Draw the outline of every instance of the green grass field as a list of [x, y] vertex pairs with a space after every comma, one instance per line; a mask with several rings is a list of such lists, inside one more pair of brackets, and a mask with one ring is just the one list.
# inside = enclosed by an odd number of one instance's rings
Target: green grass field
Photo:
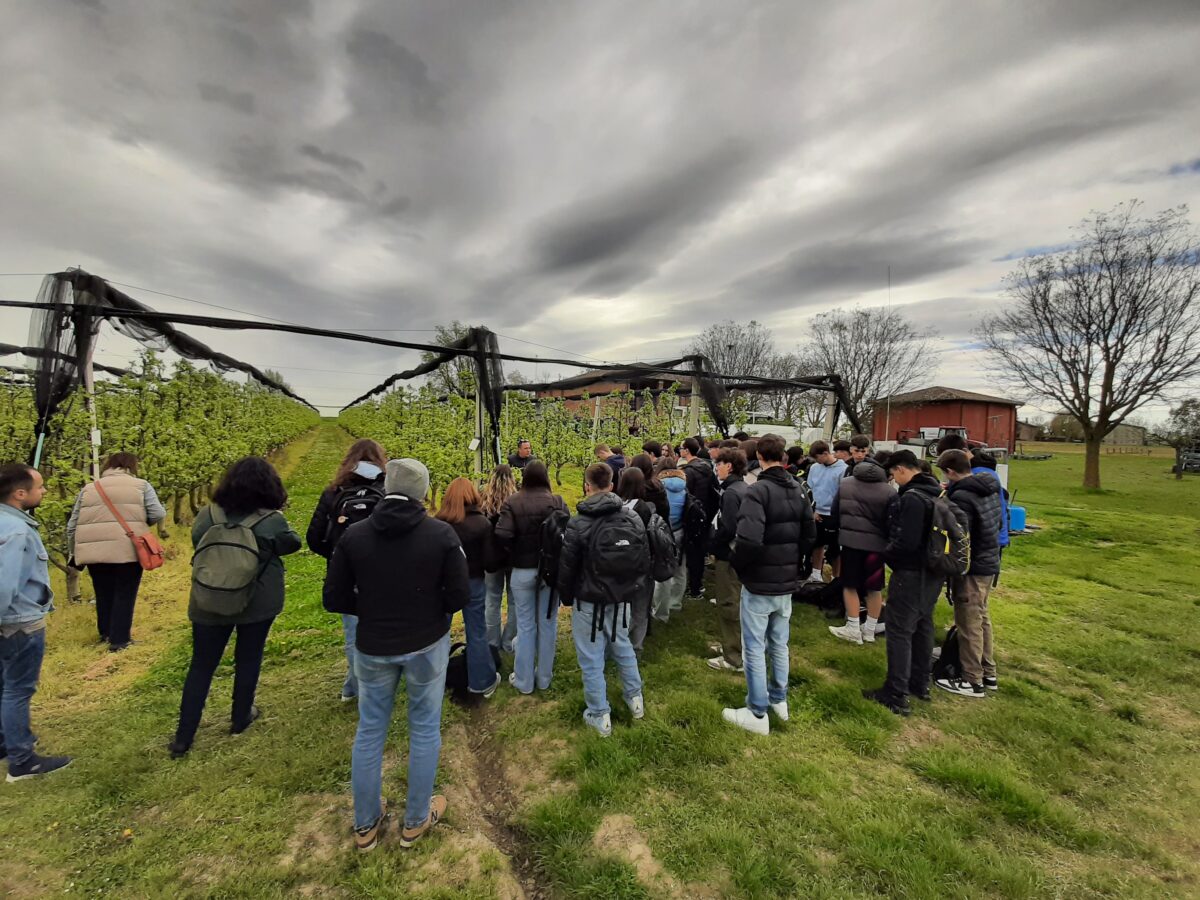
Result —
[[[1016, 538], [992, 604], [1002, 691], [982, 702], [937, 695], [905, 721], [860, 698], [859, 689], [881, 683], [885, 646], [854, 647], [833, 640], [819, 611], [799, 605], [792, 620], [791, 722], [758, 739], [723, 725], [721, 707], [742, 704], [744, 682], [703, 665], [716, 630], [712, 606], [697, 603], [651, 636], [643, 666], [648, 717], [634, 726], [610, 677], [615, 735], [604, 741], [582, 726], [583, 698], [565, 617], [552, 691], [524, 698], [505, 688], [483, 709], [446, 708], [440, 785], [451, 801], [446, 822], [413, 851], [400, 850], [393, 831], [377, 851], [359, 856], [351, 848], [348, 779], [355, 710], [336, 701], [344, 666], [339, 625], [319, 604], [324, 562], [306, 551], [287, 559], [289, 600], [268, 644], [259, 696], [265, 719], [237, 738], [227, 735], [231, 664], [222, 665], [192, 754], [179, 762], [166, 756], [188, 658], [186, 603], [189, 552], [177, 532], [170, 563], [144, 580], [132, 649], [115, 657], [96, 644], [92, 606], [61, 603], [50, 624], [47, 658], [33, 716], [43, 751], [76, 755], [74, 766], [45, 780], [0, 786], [0, 892], [7, 896], [220, 897], [712, 897], [1151, 897], [1200, 895], [1200, 783], [1194, 751], [1200, 741], [1200, 588], [1200, 478], [1173, 481], [1161, 457], [1104, 456], [1105, 492], [1080, 489], [1083, 457], [1062, 451], [1049, 461], [1013, 463], [1013, 485], [1039, 531]], [[334, 426], [324, 425], [293, 444], [279, 465], [288, 479], [293, 523], [301, 529], [349, 438]], [[395, 806], [404, 796], [405, 730], [398, 719], [386, 761], [385, 788]]]

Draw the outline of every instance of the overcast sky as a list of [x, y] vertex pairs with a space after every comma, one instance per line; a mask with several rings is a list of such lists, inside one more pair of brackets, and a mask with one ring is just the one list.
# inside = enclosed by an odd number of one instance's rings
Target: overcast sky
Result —
[[[510, 351], [626, 360], [669, 357], [714, 320], [756, 318], [772, 327], [783, 350], [805, 341], [812, 314], [835, 307], [872, 306], [891, 303], [942, 334], [929, 382], [999, 392], [969, 342], [977, 319], [1000, 302], [1001, 278], [1024, 252], [1063, 243], [1084, 214], [1136, 196], [1154, 209], [1200, 200], [1200, 4], [1181, 2], [932, 3], [628, 2], [257, 0], [133, 2], [129, 0], [0, 0], [6, 27], [0, 35], [0, 273], [42, 273], [78, 264], [106, 278], [293, 322], [350, 329], [421, 330], [454, 319], [491, 326]], [[412, 354], [284, 336], [194, 331], [197, 336], [263, 367], [276, 367], [314, 403], [339, 405], [415, 358]], [[32, 300], [39, 279], [4, 277], [0, 297]], [[155, 308], [225, 314], [186, 302], [130, 290]], [[25, 316], [0, 313], [4, 339], [24, 338]], [[106, 337], [99, 360], [117, 363], [130, 352], [127, 343]]]

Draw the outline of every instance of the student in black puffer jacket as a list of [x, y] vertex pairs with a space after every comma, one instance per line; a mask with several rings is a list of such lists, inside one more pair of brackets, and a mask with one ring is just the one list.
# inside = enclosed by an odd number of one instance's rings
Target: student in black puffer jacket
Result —
[[[898, 503], [898, 496], [889, 481], [887, 472], [871, 458], [863, 458], [839, 484], [832, 506], [831, 519], [839, 524], [838, 542], [841, 548], [843, 597], [847, 617], [845, 625], [829, 628], [833, 635], [856, 644], [875, 641], [883, 605], [882, 591], [885, 577], [883, 556], [889, 533], [889, 520]], [[860, 597], [866, 598], [868, 616], [865, 623], [860, 623]]]
[[751, 487], [744, 479], [747, 463], [745, 453], [737, 447], [722, 447], [716, 453], [715, 462], [721, 500], [720, 508], [715, 521], [709, 549], [715, 560], [714, 569], [715, 592], [721, 643], [721, 653], [707, 661], [710, 668], [720, 671], [741, 671], [743, 666], [740, 618], [740, 599], [742, 587], [730, 560], [735, 539], [741, 502]]
[[547, 517], [555, 511], [567, 512], [567, 507], [562, 498], [552, 493], [546, 466], [535, 459], [524, 466], [521, 489], [505, 501], [493, 534], [499, 546], [507, 554], [512, 570], [510, 585], [510, 603], [515, 606], [517, 617], [517, 635], [514, 648], [514, 669], [508, 679], [520, 693], [529, 694], [536, 688], [546, 691], [551, 683], [558, 625], [558, 598], [551, 599], [550, 587], [540, 583], [538, 571], [541, 528]]
[[950, 591], [953, 601], [963, 679], [940, 679], [934, 683], [943, 690], [970, 698], [982, 698], [986, 689], [998, 690], [998, 683], [993, 651], [992, 627], [988, 605], [990, 591], [1000, 571], [1000, 524], [1002, 519], [1001, 484], [993, 474], [972, 474], [971, 458], [963, 450], [947, 450], [939, 456], [937, 463], [948, 479], [947, 497], [967, 518], [970, 535], [970, 567], [966, 575], [950, 577]]
[[[376, 493], [375, 501], [384, 493], [384, 470], [387, 460], [384, 448], [372, 439], [359, 439], [349, 448], [331, 484], [322, 492], [307, 529], [306, 542], [310, 550], [328, 561], [333, 553], [337, 542], [348, 527], [348, 523], [337, 523], [339, 496], [344, 497], [356, 489], [373, 488]], [[340, 698], [343, 702], [353, 701], [357, 696], [357, 682], [354, 671], [354, 650], [357, 619], [351, 615], [341, 615], [345, 652], [347, 660], [347, 674], [342, 687]]]
[[748, 688], [746, 707], [723, 710], [724, 720], [757, 734], [769, 734], [768, 707], [783, 721], [787, 721], [788, 641], [793, 594], [801, 585], [804, 560], [815, 540], [815, 522], [811, 507], [796, 480], [786, 470], [785, 440], [775, 434], [759, 438], [757, 452], [762, 469], [758, 479], [741, 499], [732, 563], [742, 583], [740, 621], [742, 632], [743, 660]]

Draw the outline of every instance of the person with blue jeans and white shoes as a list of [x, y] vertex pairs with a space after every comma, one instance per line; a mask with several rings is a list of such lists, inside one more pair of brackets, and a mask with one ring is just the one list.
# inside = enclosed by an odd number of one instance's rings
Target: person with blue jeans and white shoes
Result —
[[644, 718], [642, 683], [629, 633], [631, 603], [640, 593], [651, 570], [651, 556], [645, 522], [612, 491], [613, 469], [605, 462], [590, 465], [585, 473], [585, 496], [566, 528], [559, 563], [558, 592], [564, 605], [573, 606], [572, 631], [583, 680], [585, 702], [584, 722], [606, 738], [612, 730], [604, 673], [606, 657], [611, 656], [618, 666], [625, 700], [634, 719]]
[[746, 707], [723, 709], [724, 720], [755, 734], [769, 735], [768, 708], [782, 721], [788, 721], [787, 690], [789, 670], [788, 644], [793, 594], [801, 585], [804, 562], [815, 540], [816, 530], [812, 509], [796, 479], [786, 471], [785, 442], [780, 436], [769, 434], [758, 439], [757, 454], [761, 467], [757, 480], [742, 497], [731, 562], [742, 584], [740, 612], [743, 645], [742, 654], [748, 689]]
[[387, 812], [381, 793], [383, 751], [401, 675], [407, 687], [409, 748], [407, 800], [400, 845], [409, 848], [446, 814], [446, 797], [432, 794], [441, 747], [441, 717], [451, 617], [469, 602], [467, 559], [452, 526], [427, 515], [424, 502], [429, 486], [428, 469], [416, 459], [400, 459], [386, 463], [385, 497], [369, 518], [350, 526], [334, 550], [325, 585], [324, 604], [327, 611], [358, 616], [355, 663], [359, 692], [359, 724], [352, 755], [355, 842], [360, 852], [375, 849], [386, 828]]
[[38, 532], [38, 524], [29, 513], [40, 504], [45, 492], [44, 482], [39, 472], [23, 463], [0, 465], [0, 758], [8, 758], [7, 782], [13, 782], [50, 773], [69, 765], [71, 758], [39, 756], [34, 750], [36, 739], [30, 729], [30, 702], [38, 684], [45, 645], [45, 617], [53, 608], [53, 597], [49, 582], [48, 555]]
[[546, 467], [540, 460], [533, 460], [524, 466], [520, 490], [504, 501], [494, 531], [494, 537], [501, 551], [507, 554], [512, 570], [509, 584], [511, 605], [516, 606], [517, 624], [513, 670], [508, 680], [521, 694], [531, 694], [534, 689], [547, 690], [551, 684], [558, 629], [558, 598], [548, 585], [543, 584], [539, 576], [540, 537], [543, 524], [552, 513], [568, 511], [562, 498], [552, 493]]

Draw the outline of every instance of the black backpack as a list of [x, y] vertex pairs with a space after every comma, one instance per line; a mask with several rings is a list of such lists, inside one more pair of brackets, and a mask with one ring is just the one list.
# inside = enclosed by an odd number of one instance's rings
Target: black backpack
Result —
[[930, 530], [926, 546], [926, 569], [940, 576], [961, 576], [966, 574], [970, 565], [970, 532], [965, 514], [943, 494], [931, 500], [931, 511]]
[[373, 483], [367, 485], [343, 487], [334, 499], [327, 521], [325, 540], [330, 556], [344, 533], [351, 525], [369, 518], [379, 502], [385, 498], [385, 492], [381, 487]]
[[673, 533], [667, 521], [655, 512], [651, 515], [646, 527], [650, 545], [652, 560], [652, 577], [655, 582], [666, 582], [677, 574], [680, 565], [679, 550], [676, 546]]
[[953, 680], [961, 678], [963, 673], [960, 660], [960, 656], [957, 627], [952, 625], [949, 629], [941, 647], [940, 657], [933, 661], [932, 670], [933, 679], [948, 679]]
[[546, 618], [552, 618], [554, 600], [556, 596], [560, 558], [566, 527], [571, 515], [563, 509], [555, 509], [549, 513], [540, 526], [538, 550], [538, 578], [548, 589], [549, 595]]
[[[445, 685], [453, 700], [461, 705], [473, 705], [478, 702], [481, 695], [471, 693], [469, 689], [469, 677], [466, 650], [466, 644], [462, 642], [455, 642], [450, 647], [449, 656], [445, 672]], [[497, 648], [489, 646], [490, 651], [499, 673], [501, 667], [501, 658]]]
[[685, 493], [685, 498], [682, 516], [683, 544], [690, 547], [698, 543], [703, 546], [707, 543], [710, 529], [709, 518], [703, 503], [690, 493]]
[[[629, 603], [633, 594], [641, 586], [643, 577], [652, 569], [650, 550], [645, 527], [636, 513], [623, 509], [597, 519], [590, 530], [585, 566], [584, 578], [588, 583], [599, 587], [603, 594], [602, 599], [589, 598], [598, 608]], [[616, 620], [614, 615], [613, 636], [615, 640]], [[593, 618], [593, 641], [595, 623]]]

